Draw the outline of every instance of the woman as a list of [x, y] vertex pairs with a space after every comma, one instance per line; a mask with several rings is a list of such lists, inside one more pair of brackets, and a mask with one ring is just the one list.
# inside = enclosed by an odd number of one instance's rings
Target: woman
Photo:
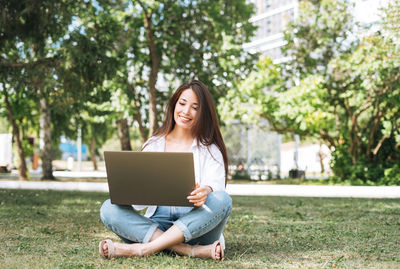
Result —
[[[105, 201], [100, 210], [100, 216], [105, 226], [118, 235], [126, 244], [104, 240], [100, 242], [99, 247], [100, 254], [106, 258], [128, 256], [147, 256], [165, 249], [170, 249], [181, 255], [222, 260], [224, 253], [224, 242], [222, 231], [230, 214], [232, 206], [232, 200], [225, 191], [228, 161], [225, 145], [220, 130], [212, 97], [206, 86], [198, 79], [180, 86], [169, 100], [166, 113], [166, 117], [162, 126], [143, 146], [142, 151], [193, 152], [195, 172], [196, 189], [187, 197], [194, 207], [154, 206], [148, 207], [145, 216], [141, 215], [130, 206], [112, 205], [109, 200]], [[134, 206], [136, 210], [144, 209], [144, 206]]]

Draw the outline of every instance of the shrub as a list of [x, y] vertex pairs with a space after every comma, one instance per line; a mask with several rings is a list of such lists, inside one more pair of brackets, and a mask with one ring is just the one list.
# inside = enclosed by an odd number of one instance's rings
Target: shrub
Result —
[[361, 157], [358, 159], [356, 164], [353, 164], [350, 154], [347, 152], [346, 148], [342, 147], [335, 150], [332, 154], [332, 169], [334, 176], [330, 178], [330, 183], [343, 183], [349, 185], [400, 185], [400, 169], [399, 165], [388, 162], [381, 162], [375, 165], [367, 162], [366, 158]]
[[400, 169], [399, 165], [395, 164], [393, 167], [385, 169], [384, 172], [384, 177], [379, 181], [379, 185], [395, 185], [400, 186]]

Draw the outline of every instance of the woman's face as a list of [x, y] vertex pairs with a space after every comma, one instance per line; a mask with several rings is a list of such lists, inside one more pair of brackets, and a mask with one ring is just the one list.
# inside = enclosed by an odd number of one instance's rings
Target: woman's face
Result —
[[177, 102], [175, 106], [174, 114], [174, 118], [176, 125], [181, 128], [187, 129], [191, 129], [194, 125], [198, 115], [199, 105], [197, 97], [194, 91], [190, 88], [183, 91], [179, 97]]

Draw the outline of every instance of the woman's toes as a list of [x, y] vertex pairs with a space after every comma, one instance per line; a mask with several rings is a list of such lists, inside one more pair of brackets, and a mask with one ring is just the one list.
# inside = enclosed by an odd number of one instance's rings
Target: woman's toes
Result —
[[216, 258], [217, 260], [221, 259], [221, 247], [222, 246], [218, 245], [216, 247], [215, 255], [216, 253]]
[[103, 252], [105, 256], [108, 256], [108, 246], [109, 245], [105, 244], [103, 246]]

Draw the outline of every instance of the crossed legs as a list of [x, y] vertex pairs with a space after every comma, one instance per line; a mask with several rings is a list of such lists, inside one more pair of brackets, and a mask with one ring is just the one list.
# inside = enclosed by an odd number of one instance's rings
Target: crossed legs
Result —
[[[112, 205], [108, 199], [101, 208], [100, 215], [103, 222], [107, 227], [118, 235], [125, 241], [133, 244], [114, 243], [110, 241], [100, 243], [100, 252], [106, 257], [113, 256], [147, 256], [165, 249], [170, 249], [181, 255], [187, 255], [191, 256], [217, 259], [221, 259], [223, 255], [223, 250], [221, 245], [218, 240], [230, 213], [232, 205], [232, 199], [224, 192], [216, 192], [210, 194], [205, 205], [203, 207], [193, 210], [181, 217], [171, 226], [164, 232], [158, 228], [159, 225], [157, 221], [142, 216], [135, 211], [129, 206], [122, 206]], [[185, 241], [191, 244], [184, 244]], [[132, 243], [134, 242], [144, 242], [142, 243]]]
[[[180, 229], [174, 225], [165, 232], [158, 229], [155, 231], [149, 243], [136, 243], [132, 244], [120, 243], [114, 243], [114, 255], [119, 257], [142, 256], [147, 256], [162, 250], [167, 249], [171, 250], [180, 255], [184, 255], [202, 258], [212, 258], [218, 260], [222, 259], [222, 248], [220, 244], [200, 245], [193, 246], [191, 245], [182, 243], [184, 240], [184, 236]], [[108, 257], [108, 243], [102, 245], [103, 253], [105, 257]]]

